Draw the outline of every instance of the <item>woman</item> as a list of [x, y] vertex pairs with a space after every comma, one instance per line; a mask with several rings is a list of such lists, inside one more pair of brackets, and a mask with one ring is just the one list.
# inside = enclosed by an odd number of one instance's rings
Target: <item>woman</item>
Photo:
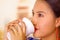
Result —
[[[60, 25], [60, 0], [37, 0], [34, 6], [33, 11], [33, 16], [32, 21], [34, 25], [35, 31], [33, 35], [35, 38], [41, 38], [43, 40], [59, 40], [58, 36], [56, 35], [57, 33], [55, 32], [57, 32], [56, 28], [57, 30]], [[26, 30], [25, 25], [19, 18], [18, 20], [16, 20], [10, 23], [9, 24], [7, 28], [7, 29], [11, 34], [11, 40], [26, 40], [25, 31]], [[19, 22], [23, 23], [20, 25], [18, 25]], [[16, 30], [16, 26], [18, 29], [19, 30]], [[23, 27], [18, 27], [21, 26]]]

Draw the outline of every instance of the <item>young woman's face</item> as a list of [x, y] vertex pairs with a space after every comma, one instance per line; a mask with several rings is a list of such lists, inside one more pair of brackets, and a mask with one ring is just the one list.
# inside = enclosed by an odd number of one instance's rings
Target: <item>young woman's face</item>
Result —
[[42, 1], [37, 1], [35, 5], [34, 4], [33, 13], [33, 21], [35, 26], [35, 30], [34, 35], [36, 37], [45, 37], [51, 34], [55, 31], [56, 27], [56, 19], [54, 14], [52, 10], [48, 4], [46, 2]]

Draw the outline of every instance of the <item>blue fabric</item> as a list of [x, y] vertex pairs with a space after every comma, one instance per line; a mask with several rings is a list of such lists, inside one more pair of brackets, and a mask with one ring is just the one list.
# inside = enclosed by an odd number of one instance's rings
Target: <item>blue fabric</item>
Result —
[[34, 38], [30, 37], [28, 37], [28, 40], [34, 40]]
[[38, 40], [40, 39], [31, 38], [33, 37], [28, 37], [27, 40]]

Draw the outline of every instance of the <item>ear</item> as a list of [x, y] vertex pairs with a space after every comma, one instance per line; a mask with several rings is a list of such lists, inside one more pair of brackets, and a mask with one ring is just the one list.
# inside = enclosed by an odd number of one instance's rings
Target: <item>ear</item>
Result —
[[59, 27], [60, 25], [60, 18], [59, 16], [56, 20], [56, 27]]

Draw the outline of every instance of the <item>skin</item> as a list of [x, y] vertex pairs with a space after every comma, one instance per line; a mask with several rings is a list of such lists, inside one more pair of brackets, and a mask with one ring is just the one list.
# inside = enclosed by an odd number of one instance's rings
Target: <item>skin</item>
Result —
[[[18, 20], [15, 20], [11, 22], [6, 25], [5, 37], [4, 40], [8, 40], [7, 35], [6, 37], [7, 33], [8, 32], [9, 32], [11, 36], [11, 40], [26, 40], [26, 36], [25, 33], [26, 35], [25, 31], [26, 33], [25, 29], [26, 30], [24, 22], [21, 21], [21, 19], [16, 19]], [[18, 24], [21, 23], [21, 25]]]
[[[37, 33], [37, 38], [39, 36], [43, 36], [41, 37], [46, 36], [50, 34], [54, 31], [55, 31], [56, 25], [55, 21], [56, 23], [56, 18], [55, 18], [53, 13], [47, 3], [43, 2], [36, 2], [36, 3], [33, 10], [34, 14], [34, 15], [33, 19], [36, 26], [36, 30], [37, 29], [34, 34], [36, 35]], [[41, 8], [41, 6], [42, 6], [42, 7]], [[38, 8], [39, 8], [39, 9], [38, 10]]]
[[[43, 1], [37, 0], [34, 6], [33, 11], [33, 16], [32, 21], [34, 25], [35, 30], [34, 35], [34, 37], [39, 38], [41, 38], [43, 40], [56, 40], [56, 29], [60, 24], [60, 18], [56, 18], [53, 11], [47, 2]], [[24, 22], [21, 21], [21, 19], [17, 19], [17, 20], [10, 22], [6, 27], [7, 32], [6, 30], [7, 33], [9, 31], [11, 34], [11, 40], [26, 40], [26, 35], [25, 37], [26, 33], [25, 34], [26, 30], [25, 32], [26, 28]], [[19, 25], [19, 23], [20, 22], [23, 24]], [[7, 40], [7, 38], [5, 39]]]
[[[56, 26], [60, 23], [58, 22], [57, 24], [57, 18], [55, 16], [53, 11], [50, 6], [47, 2], [38, 0], [34, 6], [33, 11], [33, 19], [35, 27], [35, 29], [34, 36], [38, 38], [42, 38], [42, 40], [56, 40], [56, 28], [59, 26]], [[60, 20], [60, 19], [59, 18], [59, 20]]]

